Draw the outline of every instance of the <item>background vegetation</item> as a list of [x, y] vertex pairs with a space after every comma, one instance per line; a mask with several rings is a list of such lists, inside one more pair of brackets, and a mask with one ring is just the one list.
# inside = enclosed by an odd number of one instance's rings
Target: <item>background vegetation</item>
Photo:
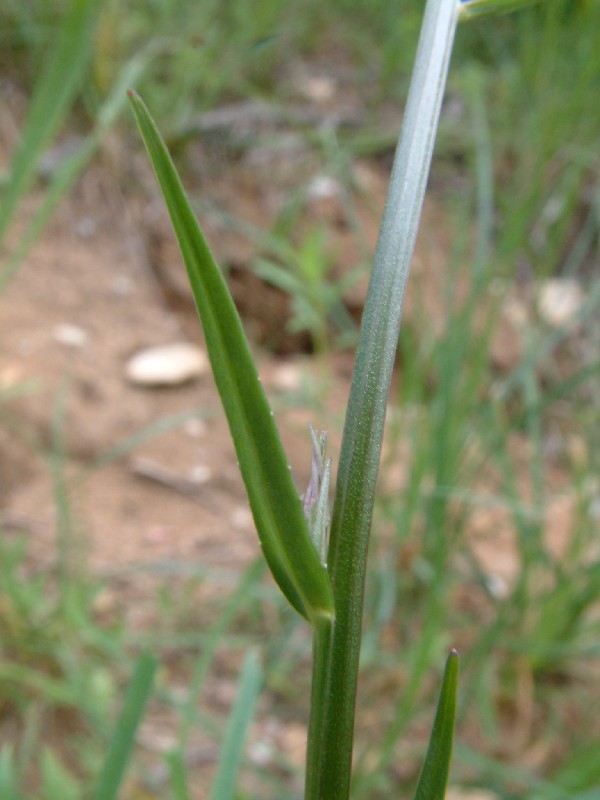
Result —
[[[600, 725], [598, 720], [600, 452], [599, 316], [600, 133], [600, 49], [598, 0], [553, 0], [515, 15], [460, 28], [432, 176], [431, 194], [441, 201], [450, 238], [447, 265], [438, 277], [445, 304], [437, 319], [419, 325], [413, 316], [401, 334], [397, 389], [392, 400], [369, 574], [354, 797], [407, 796], [415, 783], [445, 651], [456, 645], [462, 653], [461, 704], [453, 781], [456, 786], [502, 798], [600, 798]], [[4, 1], [0, 11], [0, 78], [35, 99], [23, 111], [23, 149], [13, 155], [2, 187], [6, 229], [37, 174], [39, 159], [59, 134], [81, 133], [80, 145], [44, 188], [47, 204], [29, 236], [32, 240], [111, 129], [128, 153], [136, 147], [131, 120], [118, 118], [126, 83], [133, 79], [185, 170], [200, 112], [248, 98], [291, 107], [289, 67], [294, 62], [343, 64], [368, 110], [358, 125], [327, 138], [305, 124], [300, 129], [326, 170], [340, 177], [357, 156], [381, 160], [389, 157], [414, 54], [423, 3], [412, 0], [333, 0], [329, 3], [155, 0], [81, 2], [79, 19], [66, 3]], [[67, 479], [59, 398], [54, 439], [44, 452], [54, 482], [60, 533], [55, 573], [37, 573], [27, 538], [0, 538], [0, 798], [84, 798], [99, 766], [125, 680], [140, 649], [148, 646], [169, 664], [175, 657], [192, 686], [182, 701], [164, 671], [155, 700], [178, 718], [175, 749], [163, 757], [167, 767], [186, 747], [194, 725], [220, 743], [225, 720], [197, 708], [216, 653], [238, 656], [262, 639], [263, 684], [282, 718], [294, 718], [306, 703], [309, 638], [264, 588], [258, 562], [241, 578], [226, 605], [207, 606], [191, 628], [186, 600], [205, 576], [182, 580], [176, 597], [158, 592], [154, 631], [126, 629], [118, 620], [100, 623], [94, 602], [103, 586], [72, 562], [71, 482]], [[352, 337], [338, 289], [329, 274], [318, 229], [299, 242], [287, 236], [302, 211], [299, 199], [272, 235], [269, 257], [255, 266], [258, 274], [293, 293], [295, 327], [309, 332], [315, 356], [327, 360]], [[247, 759], [238, 798], [296, 797], [298, 776], [288, 762], [266, 770], [257, 759]], [[494, 581], [477, 554], [476, 530], [509, 530], [516, 552], [511, 579]], [[147, 752], [135, 764], [127, 797], [181, 797], [174, 770], [146, 772]], [[536, 300], [555, 278], [563, 297], [571, 278], [582, 291], [575, 310], [557, 321]], [[509, 307], [519, 310], [521, 349], [516, 359], [506, 357], [506, 341], [499, 332]], [[548, 540], [552, 519], [566, 503], [568, 532], [558, 552]], [[27, 248], [27, 233], [4, 250], [7, 271], [14, 274]], [[381, 108], [395, 110], [393, 129], [381, 126]], [[68, 51], [72, 83], [67, 87], [59, 69]], [[53, 73], [47, 66], [63, 40], [67, 45]], [[392, 480], [397, 463], [404, 465], [402, 481]], [[257, 685], [251, 661], [249, 685]]]

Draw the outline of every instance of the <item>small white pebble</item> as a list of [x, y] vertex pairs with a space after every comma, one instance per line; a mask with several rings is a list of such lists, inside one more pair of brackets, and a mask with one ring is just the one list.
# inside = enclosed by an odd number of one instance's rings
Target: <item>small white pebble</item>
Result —
[[574, 320], [581, 309], [584, 299], [582, 287], [577, 280], [568, 278], [554, 278], [544, 282], [540, 289], [538, 297], [538, 311], [541, 318], [548, 324], [554, 327], [558, 327]]
[[278, 389], [284, 391], [294, 391], [299, 389], [301, 384], [301, 372], [297, 365], [290, 363], [285, 363], [278, 367], [273, 374], [272, 381], [273, 386]]
[[96, 221], [91, 217], [86, 216], [77, 221], [75, 228], [77, 235], [81, 238], [85, 239], [89, 238], [95, 234], [97, 227]]
[[206, 434], [206, 423], [201, 419], [191, 419], [186, 421], [183, 428], [186, 434], [192, 438], [199, 438]]
[[55, 326], [52, 333], [54, 340], [60, 344], [70, 347], [75, 347], [80, 348], [85, 346], [89, 341], [89, 333], [84, 329], [78, 326], [65, 323]]
[[186, 342], [180, 342], [146, 349], [139, 352], [128, 361], [125, 368], [125, 373], [128, 380], [135, 385], [148, 387], [167, 386], [178, 386], [198, 377], [208, 370], [208, 360], [206, 354], [196, 346]]
[[120, 275], [113, 280], [111, 287], [112, 291], [117, 295], [121, 297], [129, 296], [134, 292], [135, 284], [132, 278], [126, 275]]
[[309, 100], [318, 103], [325, 103], [331, 101], [335, 95], [337, 87], [335, 82], [330, 76], [314, 76], [301, 76], [298, 82], [298, 90]]
[[262, 766], [266, 766], [272, 762], [274, 753], [274, 749], [273, 746], [265, 742], [257, 742], [249, 747], [249, 754], [250, 760], [255, 764]]
[[316, 175], [310, 182], [307, 189], [307, 193], [310, 198], [318, 200], [327, 199], [335, 199], [341, 195], [341, 188], [339, 182], [330, 176], [326, 175]]
[[485, 579], [490, 594], [495, 598], [500, 600], [506, 598], [509, 593], [509, 588], [507, 583], [500, 575], [488, 574]]
[[230, 519], [233, 526], [237, 529], [246, 529], [251, 528], [253, 522], [251, 513], [248, 508], [239, 506], [233, 509]]
[[198, 464], [190, 470], [189, 479], [194, 483], [198, 484], [202, 484], [208, 482], [212, 476], [212, 472], [208, 465], [202, 464]]

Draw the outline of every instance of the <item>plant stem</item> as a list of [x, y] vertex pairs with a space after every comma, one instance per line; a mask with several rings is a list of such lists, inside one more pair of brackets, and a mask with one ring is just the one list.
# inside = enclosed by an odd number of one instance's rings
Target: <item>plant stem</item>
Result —
[[322, 618], [313, 628], [313, 651], [310, 717], [308, 735], [308, 752], [312, 757], [307, 757], [305, 794], [305, 798], [317, 798], [321, 796], [319, 792], [319, 783], [321, 779], [321, 766], [319, 758], [323, 751], [323, 734], [327, 729], [324, 720], [328, 705], [326, 695], [329, 683], [329, 670], [331, 658], [331, 644], [335, 622], [330, 619]]
[[428, 0], [401, 136], [398, 145], [364, 313], [344, 431], [331, 530], [328, 567], [334, 591], [335, 620], [328, 630], [314, 628], [313, 701], [309, 731], [305, 800], [348, 800], [350, 789], [355, 704], [361, 636], [363, 598], [368, 542], [388, 395], [400, 323], [403, 296], [416, 236], [458, 15], [457, 0]]

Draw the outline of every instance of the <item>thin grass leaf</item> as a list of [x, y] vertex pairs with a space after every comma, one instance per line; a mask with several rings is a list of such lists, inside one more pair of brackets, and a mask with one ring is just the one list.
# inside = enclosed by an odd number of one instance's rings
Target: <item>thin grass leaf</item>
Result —
[[506, 13], [518, 10], [522, 8], [543, 1], [541, 0], [461, 0], [460, 5], [460, 20], [470, 20], [482, 16], [495, 13]]
[[566, 792], [564, 788], [557, 785], [552, 781], [543, 780], [527, 769], [507, 763], [499, 759], [487, 756], [473, 750], [467, 746], [457, 743], [455, 750], [455, 757], [472, 770], [477, 770], [485, 784], [491, 782], [503, 785], [519, 784], [522, 788], [521, 797], [549, 800], [575, 800], [575, 796]]
[[135, 742], [135, 736], [152, 689], [157, 663], [155, 657], [144, 652], [138, 659], [134, 673], [127, 690], [123, 707], [112, 736], [107, 755], [93, 796], [94, 800], [116, 800]]
[[211, 789], [210, 800], [233, 800], [235, 788], [242, 760], [244, 743], [248, 729], [253, 716], [262, 681], [262, 672], [256, 651], [252, 649], [245, 659], [240, 678], [238, 690], [235, 702], [229, 718], [220, 754], [215, 777]]
[[60, 679], [51, 677], [36, 669], [22, 664], [12, 663], [7, 660], [0, 664], [0, 682], [12, 684], [37, 692], [47, 701], [60, 705], [78, 708], [80, 698], [78, 696], [76, 688], [69, 685]]
[[600, 739], [596, 739], [575, 752], [562, 763], [558, 771], [552, 775], [552, 783], [566, 791], [575, 792], [581, 792], [582, 797], [589, 791], [589, 787], [594, 787], [598, 798], [598, 788], [600, 784]]
[[28, 112], [18, 151], [14, 157], [0, 206], [0, 246], [3, 240], [6, 230], [18, 203], [32, 183], [40, 157], [64, 119], [79, 87], [93, 51], [91, 40], [95, 24], [97, 10], [101, 0], [73, 0], [66, 14], [58, 35], [56, 46], [47, 60], [45, 68], [37, 85]]
[[333, 600], [329, 578], [311, 541], [299, 496], [293, 482], [289, 466], [236, 309], [226, 284], [205, 240], [164, 143], [141, 98], [135, 92], [130, 92], [131, 103], [167, 205], [188, 273], [202, 325], [214, 377], [228, 421], [257, 530], [266, 560], [283, 593], [294, 608], [307, 619], [333, 616]]
[[452, 750], [457, 699], [458, 671], [458, 654], [454, 649], [448, 657], [446, 664], [442, 687], [427, 753], [415, 794], [415, 800], [444, 800], [448, 777]]
[[264, 559], [258, 557], [249, 567], [243, 576], [238, 580], [236, 590], [224, 605], [219, 616], [208, 633], [194, 667], [180, 724], [175, 748], [167, 756], [170, 777], [176, 800], [186, 800], [188, 794], [186, 772], [187, 751], [190, 735], [196, 720], [196, 716], [200, 696], [204, 686], [206, 677], [215, 654], [229, 626], [241, 607], [246, 606], [253, 587], [258, 583], [264, 569]]
[[186, 764], [185, 759], [181, 757], [179, 751], [172, 751], [166, 755], [165, 759], [168, 767], [170, 787], [174, 800], [190, 800], [190, 795], [188, 789], [188, 781]]
[[17, 786], [18, 782], [14, 754], [12, 745], [8, 744], [3, 746], [0, 752], [0, 798], [8, 800], [18, 800], [19, 796]]
[[156, 54], [157, 48], [149, 46], [132, 58], [123, 68], [118, 80], [96, 115], [96, 126], [79, 149], [61, 164], [55, 171], [39, 206], [27, 224], [16, 246], [7, 258], [5, 267], [0, 273], [0, 294], [15, 274], [35, 241], [40, 236], [61, 199], [66, 195], [97, 150], [104, 136], [116, 120], [126, 102], [125, 89], [138, 79], [152, 56]]
[[42, 793], [43, 800], [79, 800], [82, 794], [80, 784], [64, 766], [58, 758], [49, 747], [45, 747], [42, 752], [40, 762]]

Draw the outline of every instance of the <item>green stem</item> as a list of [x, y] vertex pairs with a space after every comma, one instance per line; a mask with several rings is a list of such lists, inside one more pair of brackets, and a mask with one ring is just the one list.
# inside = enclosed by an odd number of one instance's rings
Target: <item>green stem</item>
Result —
[[319, 757], [323, 750], [323, 735], [327, 727], [324, 722], [325, 715], [328, 705], [326, 696], [329, 682], [329, 669], [331, 658], [331, 645], [335, 622], [324, 617], [313, 627], [313, 658], [312, 663], [311, 710], [308, 733], [308, 752], [311, 756], [307, 758], [305, 798], [319, 798], [319, 784], [321, 777], [321, 766]]
[[402, 131], [397, 151], [365, 308], [344, 432], [336, 490], [328, 557], [336, 614], [329, 637], [315, 628], [314, 700], [309, 727], [305, 800], [347, 800], [350, 790], [355, 704], [361, 636], [363, 599], [368, 543], [387, 402], [400, 324], [402, 302], [421, 211], [458, 14], [457, 0], [428, 0]]

